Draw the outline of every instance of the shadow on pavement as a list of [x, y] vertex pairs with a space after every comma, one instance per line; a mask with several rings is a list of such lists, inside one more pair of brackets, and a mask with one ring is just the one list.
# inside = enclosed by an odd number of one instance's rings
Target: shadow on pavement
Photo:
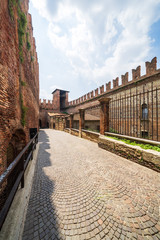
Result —
[[46, 151], [50, 149], [49, 136], [41, 129], [39, 136], [39, 148], [38, 157], [36, 165], [32, 188], [28, 206], [24, 227], [22, 239], [24, 240], [53, 239], [59, 239], [60, 237], [58, 229], [58, 223], [56, 219], [55, 209], [52, 200], [51, 202], [51, 197], [53, 193], [54, 189], [54, 182], [49, 179], [44, 172], [44, 168], [51, 166], [50, 154]]

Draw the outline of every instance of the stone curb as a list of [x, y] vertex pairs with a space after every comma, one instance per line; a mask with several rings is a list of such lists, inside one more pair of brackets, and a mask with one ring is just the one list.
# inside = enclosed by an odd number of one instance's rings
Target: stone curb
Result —
[[[99, 133], [86, 130], [83, 129], [82, 131], [82, 135], [81, 137], [88, 140], [95, 142], [98, 142], [98, 139], [100, 134]], [[72, 129], [74, 128], [70, 129], [66, 128], [65, 130], [64, 128], [64, 131], [71, 134], [75, 136], [79, 136], [79, 130], [77, 129]]]
[[159, 152], [152, 150], [145, 150], [138, 146], [135, 146], [129, 145], [123, 142], [115, 140], [116, 139], [107, 138], [106, 136], [100, 135], [98, 139], [98, 146], [109, 151], [113, 151], [117, 152], [123, 156], [126, 156], [127, 159], [131, 159], [133, 158], [148, 162], [153, 164], [159, 168], [160, 166], [160, 152]]

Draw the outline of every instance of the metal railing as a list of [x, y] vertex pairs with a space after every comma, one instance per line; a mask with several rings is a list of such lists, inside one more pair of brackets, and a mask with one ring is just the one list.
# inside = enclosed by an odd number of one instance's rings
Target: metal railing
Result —
[[35, 148], [36, 150], [36, 145], [38, 142], [38, 132], [30, 141], [14, 160], [0, 177], [0, 229], [1, 229], [6, 217], [10, 207], [15, 195], [19, 185], [21, 182], [21, 188], [24, 188], [24, 174], [26, 169], [29, 162], [29, 161], [33, 159], [33, 152]]
[[114, 99], [110, 101], [109, 120], [109, 132], [141, 138], [145, 138], [150, 139], [156, 141], [160, 141], [160, 109], [159, 111], [160, 105], [159, 99], [160, 95], [160, 88], [153, 88], [153, 82], [150, 90], [148, 90], [143, 87], [142, 92], [136, 92], [121, 96], [121, 95]]

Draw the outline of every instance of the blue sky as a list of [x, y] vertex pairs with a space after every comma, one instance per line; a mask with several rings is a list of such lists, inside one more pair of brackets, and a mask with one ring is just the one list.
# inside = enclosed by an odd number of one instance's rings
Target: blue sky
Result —
[[40, 99], [52, 99], [51, 92], [56, 88], [58, 88], [70, 91], [69, 100], [75, 99], [114, 79], [129, 71], [129, 77], [131, 80], [131, 69], [141, 65], [142, 67], [142, 74], [145, 74], [145, 61], [150, 61], [153, 57], [157, 56], [158, 60], [158, 68], [160, 59], [160, 0], [120, 0], [55, 0], [30, 0], [30, 8], [29, 10], [32, 15], [32, 19], [37, 49], [40, 68]]

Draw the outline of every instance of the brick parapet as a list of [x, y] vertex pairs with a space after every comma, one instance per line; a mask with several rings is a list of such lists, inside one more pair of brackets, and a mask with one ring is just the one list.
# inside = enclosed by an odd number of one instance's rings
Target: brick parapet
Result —
[[43, 99], [43, 102], [40, 98], [39, 103], [40, 108], [45, 109], [53, 109], [53, 99], [52, 101], [50, 100]]
[[126, 87], [134, 82], [137, 82], [152, 76], [160, 72], [160, 69], [157, 69], [157, 59], [156, 57], [152, 59], [151, 62], [147, 62], [145, 63], [146, 67], [146, 74], [141, 76], [141, 66], [139, 66], [135, 69], [132, 69], [132, 79], [133, 80], [129, 81], [129, 73], [127, 72], [123, 75], [121, 75], [121, 81], [122, 83], [120, 84], [118, 76], [117, 78], [112, 80], [113, 84], [113, 86], [111, 89], [111, 81], [107, 83], [106, 84], [106, 88], [104, 91], [104, 85], [102, 85], [102, 86], [87, 94], [87, 96], [85, 95], [81, 97], [80, 96], [81, 101], [77, 103], [74, 100], [69, 103], [69, 106], [71, 106], [85, 103], [87, 101], [91, 101], [95, 100], [100, 97], [108, 93], [121, 88], [124, 87]]

